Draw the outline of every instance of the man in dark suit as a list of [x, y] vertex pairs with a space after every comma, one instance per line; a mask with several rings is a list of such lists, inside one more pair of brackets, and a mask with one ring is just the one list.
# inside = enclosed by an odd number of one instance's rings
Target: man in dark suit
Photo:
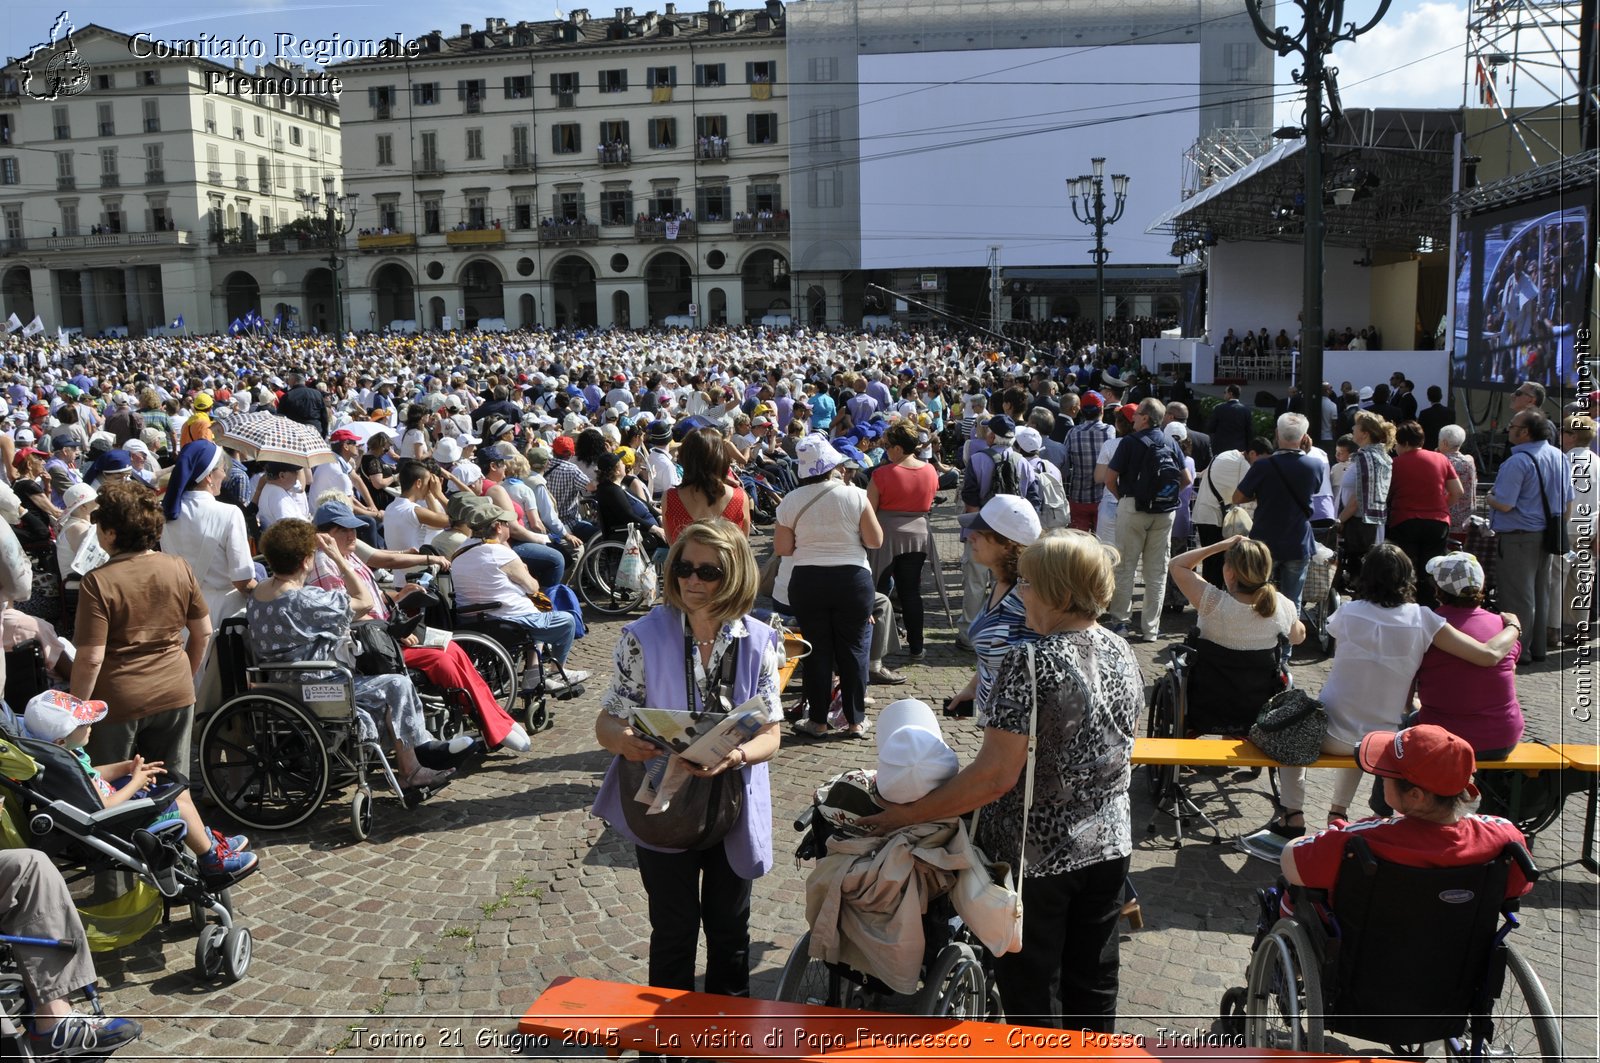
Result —
[[1403, 418], [1401, 409], [1392, 403], [1390, 389], [1387, 384], [1379, 384], [1374, 388], [1371, 405], [1367, 407], [1371, 412], [1380, 416], [1392, 424], [1397, 423]]
[[1414, 394], [1415, 382], [1404, 378], [1395, 388], [1394, 404], [1399, 408], [1403, 419], [1416, 419], [1418, 412], [1418, 402]]
[[1240, 390], [1237, 384], [1229, 384], [1225, 390], [1226, 400], [1212, 411], [1208, 428], [1213, 453], [1219, 453], [1229, 450], [1243, 451], [1248, 445], [1252, 436], [1251, 410], [1240, 402]]
[[1426, 392], [1430, 405], [1419, 412], [1417, 418], [1422, 426], [1425, 434], [1425, 447], [1430, 450], [1437, 449], [1440, 432], [1443, 427], [1455, 422], [1454, 410], [1442, 402], [1443, 396], [1442, 389], [1437, 385], [1430, 385]]
[[328, 433], [328, 414], [326, 396], [321, 390], [308, 386], [303, 373], [296, 368], [285, 373], [285, 382], [289, 387], [277, 402], [277, 412], [281, 415], [315, 430], [324, 438]]
[[1185, 403], [1175, 401], [1167, 404], [1163, 424], [1182, 423], [1187, 430], [1187, 437], [1190, 443], [1190, 457], [1194, 460], [1196, 474], [1203, 472], [1211, 464], [1213, 452], [1211, 438], [1208, 434], [1187, 427], [1189, 412]]

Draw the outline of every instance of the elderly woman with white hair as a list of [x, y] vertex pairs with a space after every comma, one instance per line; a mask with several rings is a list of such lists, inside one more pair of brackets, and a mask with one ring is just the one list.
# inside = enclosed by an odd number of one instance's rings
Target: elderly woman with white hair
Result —
[[1452, 500], [1449, 506], [1450, 538], [1457, 541], [1464, 541], [1476, 497], [1477, 469], [1474, 459], [1460, 450], [1466, 439], [1465, 429], [1459, 425], [1451, 424], [1440, 428], [1437, 450], [1448, 459], [1462, 485], [1462, 492]]

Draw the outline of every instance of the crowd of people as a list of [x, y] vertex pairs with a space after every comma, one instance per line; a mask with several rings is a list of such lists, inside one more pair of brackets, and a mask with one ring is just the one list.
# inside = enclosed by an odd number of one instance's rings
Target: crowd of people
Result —
[[[1041, 350], [972, 335], [738, 331], [359, 335], [343, 351], [327, 339], [175, 338], [8, 347], [0, 437], [0, 630], [7, 648], [31, 636], [65, 648], [55, 666], [72, 699], [110, 706], [89, 747], [94, 761], [187, 764], [193, 715], [212, 706], [218, 679], [208, 636], [227, 616], [246, 615], [260, 659], [343, 658], [354, 620], [387, 617], [427, 570], [449, 568], [459, 598], [488, 604], [564, 662], [577, 632], [572, 617], [537, 600], [570, 579], [587, 543], [638, 529], [660, 570], [661, 604], [622, 630], [594, 733], [615, 759], [594, 808], [635, 845], [651, 912], [650, 984], [692, 989], [696, 940], [705, 931], [708, 991], [748, 992], [750, 883], [773, 865], [767, 762], [780, 752], [779, 619], [798, 626], [810, 644], [792, 737], [809, 742], [868, 737], [867, 687], [906, 681], [885, 659], [898, 651], [912, 665], [926, 655], [923, 572], [940, 564], [929, 516], [944, 491], [962, 509], [962, 646], [974, 653], [971, 677], [943, 707], [986, 728], [979, 756], [952, 778], [864, 822], [880, 833], [987, 808], [978, 837], [985, 851], [1026, 869], [1021, 886], [1028, 913], [1020, 952], [999, 959], [1000, 994], [1013, 1021], [1111, 1031], [1117, 1018], [1116, 926], [1130, 854], [1129, 761], [1146, 688], [1130, 643], [1162, 638], [1169, 580], [1206, 640], [1246, 651], [1304, 639], [1303, 592], [1312, 568], [1327, 567], [1351, 597], [1332, 618], [1339, 645], [1325, 689], [1329, 751], [1368, 754], [1372, 738], [1415, 720], [1459, 736], [1481, 760], [1505, 755], [1521, 734], [1514, 663], [1588, 627], [1551, 604], [1547, 529], [1581, 513], [1595, 427], [1583, 412], [1551, 422], [1538, 384], [1517, 389], [1510, 444], [1481, 520], [1473, 508], [1477, 470], [1452, 419], [1390, 401], [1408, 382], [1324, 391], [1338, 433], [1331, 456], [1309, 436], [1306, 416], [1287, 408], [1263, 439], [1234, 387], [1205, 419], [1123, 373], [1109, 350], [1092, 359], [1072, 333], [1049, 327]], [[622, 778], [662, 753], [638, 728], [640, 709], [754, 705], [760, 718], [720, 761], [687, 769], [694, 779], [737, 778], [738, 812], [712, 844], [682, 850], [630, 827]], [[356, 680], [361, 735], [385, 742], [406, 785], [438, 788], [452, 773], [403, 675]], [[317, 465], [246, 461], [228, 434], [229, 420], [265, 410], [313, 430], [333, 456]], [[487, 745], [519, 751], [530, 743], [459, 652], [407, 646], [405, 663], [469, 692]], [[1304, 771], [1286, 770], [1274, 832], [1304, 835]], [[1444, 849], [1467, 816], [1454, 807], [1425, 821], [1418, 847]], [[255, 866], [240, 840], [208, 835], [221, 875]], [[1482, 608], [1488, 580], [1473, 552], [1495, 532], [1497, 613]], [[1327, 822], [1337, 829], [1348, 816], [1359, 773], [1340, 776]], [[1415, 815], [1424, 802], [1391, 782], [1382, 814]], [[1034, 798], [1022, 799], [1030, 732], [1038, 737]], [[759, 566], [749, 536], [770, 523], [774, 556]], [[1290, 849], [1289, 878], [1313, 867], [1309, 850]]]

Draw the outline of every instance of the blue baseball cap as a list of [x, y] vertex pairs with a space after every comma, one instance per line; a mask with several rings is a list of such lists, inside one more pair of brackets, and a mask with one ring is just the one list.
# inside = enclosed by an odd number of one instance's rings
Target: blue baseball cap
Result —
[[313, 523], [320, 529], [331, 525], [349, 529], [360, 529], [366, 527], [365, 521], [355, 515], [349, 507], [337, 502], [330, 502], [317, 507]]

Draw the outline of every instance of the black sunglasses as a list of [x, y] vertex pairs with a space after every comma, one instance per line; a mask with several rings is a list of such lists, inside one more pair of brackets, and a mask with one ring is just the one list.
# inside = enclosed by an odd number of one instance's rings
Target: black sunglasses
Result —
[[705, 564], [695, 565], [686, 561], [680, 560], [673, 563], [671, 567], [672, 574], [680, 580], [687, 579], [692, 575], [697, 577], [704, 582], [712, 583], [721, 581], [725, 576], [725, 572], [722, 568], [712, 564]]

